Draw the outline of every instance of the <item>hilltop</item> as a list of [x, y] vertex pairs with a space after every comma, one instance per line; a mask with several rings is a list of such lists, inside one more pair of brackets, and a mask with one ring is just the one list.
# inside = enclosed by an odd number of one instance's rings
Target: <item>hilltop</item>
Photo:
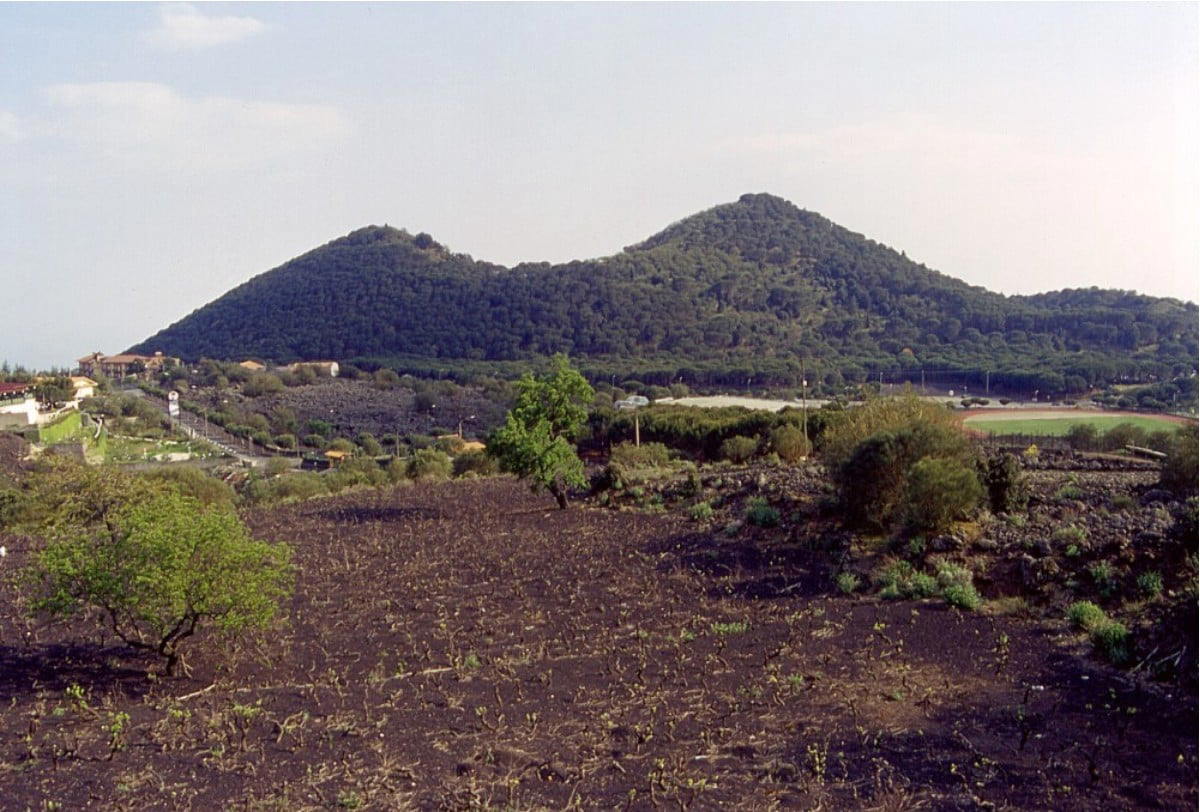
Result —
[[415, 370], [475, 363], [524, 361], [562, 351], [576, 357], [592, 372], [640, 370], [646, 380], [679, 378], [701, 384], [740, 381], [753, 376], [762, 384], [795, 384], [803, 364], [812, 378], [854, 382], [884, 372], [890, 377], [927, 370], [966, 370], [997, 385], [1067, 392], [1119, 380], [1156, 380], [1192, 372], [1197, 354], [1197, 305], [1117, 290], [1081, 289], [1027, 296], [1003, 296], [928, 268], [900, 253], [771, 194], [749, 194], [675, 223], [659, 233], [610, 257], [561, 264], [525, 263], [509, 268], [452, 252], [428, 235], [384, 226], [364, 227], [255, 277], [134, 347], [133, 351], [159, 350], [188, 359], [258, 357], [280, 361], [327, 357]]

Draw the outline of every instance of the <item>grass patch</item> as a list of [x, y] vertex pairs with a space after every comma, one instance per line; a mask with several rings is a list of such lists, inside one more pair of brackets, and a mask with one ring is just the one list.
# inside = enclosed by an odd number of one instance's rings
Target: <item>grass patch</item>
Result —
[[1037, 418], [1005, 417], [988, 415], [965, 418], [964, 425], [973, 430], [1001, 436], [1007, 435], [1064, 436], [1076, 425], [1090, 425], [1102, 432], [1121, 424], [1130, 424], [1150, 432], [1173, 428], [1175, 422], [1166, 419], [1149, 416], [1088, 416], [1053, 418]]

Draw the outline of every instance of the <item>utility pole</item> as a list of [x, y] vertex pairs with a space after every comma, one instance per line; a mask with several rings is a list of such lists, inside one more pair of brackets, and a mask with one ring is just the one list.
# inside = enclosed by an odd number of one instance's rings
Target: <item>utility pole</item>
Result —
[[925, 390], [925, 371], [922, 367], [921, 372], [921, 390], [923, 394]]
[[990, 370], [985, 371], [985, 394], [990, 394]]
[[640, 421], [638, 412], [635, 409], [635, 447], [640, 447]]
[[808, 448], [809, 440], [807, 428], [807, 387], [808, 383], [806, 378], [802, 378], [802, 387], [803, 397], [802, 402], [803, 424], [803, 433], [806, 449]]

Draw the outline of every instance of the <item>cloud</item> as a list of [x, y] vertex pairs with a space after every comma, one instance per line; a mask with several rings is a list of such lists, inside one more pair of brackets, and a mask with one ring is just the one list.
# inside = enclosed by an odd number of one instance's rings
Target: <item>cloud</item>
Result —
[[197, 50], [232, 43], [254, 35], [265, 29], [266, 25], [256, 18], [245, 16], [206, 16], [189, 4], [174, 4], [161, 7], [158, 27], [146, 32], [145, 37], [152, 44], [161, 48], [173, 50]]
[[194, 172], [275, 162], [319, 151], [342, 140], [354, 129], [339, 109], [325, 105], [264, 102], [224, 97], [189, 97], [164, 84], [149, 82], [100, 82], [54, 85], [44, 91], [52, 112], [47, 124], [49, 134], [113, 165], [164, 166], [174, 171]]

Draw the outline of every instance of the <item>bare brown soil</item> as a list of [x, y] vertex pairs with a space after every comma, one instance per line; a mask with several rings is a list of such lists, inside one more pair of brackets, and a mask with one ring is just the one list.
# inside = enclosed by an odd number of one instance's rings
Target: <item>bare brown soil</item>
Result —
[[[294, 544], [300, 575], [287, 626], [258, 647], [224, 651], [214, 643], [194, 653], [190, 678], [149, 681], [129, 653], [25, 620], [10, 585], [0, 587], [0, 806], [7, 809], [263, 808], [288, 809], [634, 808], [1123, 809], [1196, 807], [1196, 698], [1138, 683], [1093, 659], [1063, 624], [960, 612], [936, 601], [883, 601], [834, 595], [817, 525], [800, 538], [783, 529], [745, 528], [736, 535], [710, 532], [672, 516], [576, 507], [564, 513], [511, 479], [489, 479], [356, 494], [270, 510], [247, 517], [258, 535]], [[25, 560], [28, 544], [10, 538], [9, 569]]]

